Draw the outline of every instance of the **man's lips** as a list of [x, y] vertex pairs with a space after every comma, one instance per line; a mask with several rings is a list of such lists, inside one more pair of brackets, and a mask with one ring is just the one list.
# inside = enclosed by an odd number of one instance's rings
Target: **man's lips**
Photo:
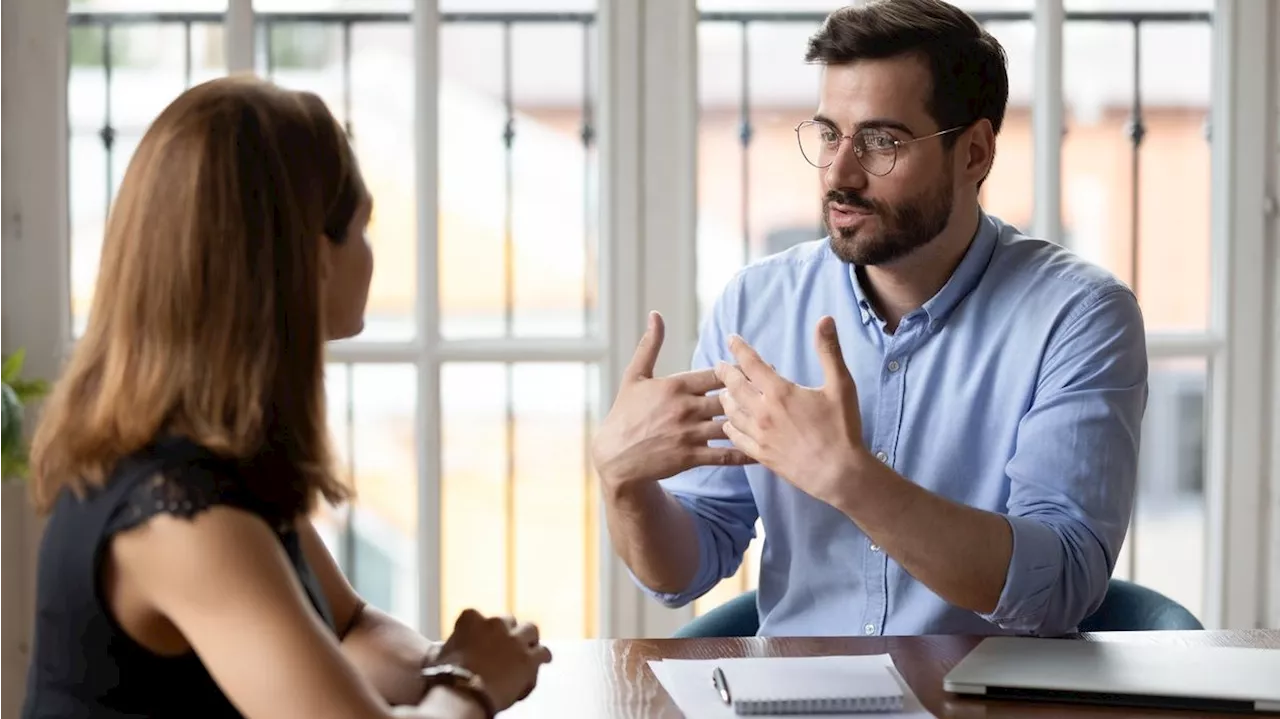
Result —
[[830, 209], [829, 216], [831, 224], [839, 228], [848, 228], [860, 223], [867, 218], [875, 214], [862, 208], [832, 202], [829, 206]]

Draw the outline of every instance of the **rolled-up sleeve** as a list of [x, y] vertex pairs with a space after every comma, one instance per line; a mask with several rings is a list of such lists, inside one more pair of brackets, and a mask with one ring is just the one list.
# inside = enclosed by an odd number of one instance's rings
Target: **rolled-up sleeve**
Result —
[[1128, 526], [1137, 479], [1141, 424], [1147, 401], [1148, 362], [1142, 317], [1135, 296], [1123, 286], [1110, 286], [1094, 292], [1063, 323], [1046, 350], [1034, 401], [1019, 426], [1015, 451], [1006, 469], [1011, 484], [1006, 517], [1012, 531], [1012, 556], [998, 605], [985, 619], [1005, 629], [1028, 634], [1055, 635], [1069, 632], [1100, 605]]
[[[697, 573], [687, 588], [679, 593], [656, 592], [642, 583], [632, 574], [633, 581], [652, 597], [670, 607], [683, 606], [713, 588], [721, 579], [733, 575], [741, 564], [747, 547], [754, 536], [758, 511], [743, 467], [694, 467], [661, 483], [664, 489], [685, 507], [693, 519], [699, 545], [699, 561]], [[732, 361], [727, 352], [727, 339], [737, 325], [734, 316], [740, 282], [736, 277], [721, 295], [702, 329], [691, 363], [693, 370], [713, 367], [719, 361]], [[727, 439], [709, 442], [714, 446], [729, 446]]]

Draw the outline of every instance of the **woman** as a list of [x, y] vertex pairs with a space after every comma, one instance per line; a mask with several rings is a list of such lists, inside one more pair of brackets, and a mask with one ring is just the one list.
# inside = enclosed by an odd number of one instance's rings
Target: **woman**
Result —
[[172, 103], [149, 128], [126, 172], [107, 227], [99, 280], [87, 328], [43, 413], [32, 449], [34, 499], [50, 516], [39, 559], [36, 633], [24, 717], [223, 716], [273, 717], [486, 717], [515, 703], [533, 688], [540, 665], [551, 659], [533, 626], [464, 612], [447, 642], [438, 647], [360, 600], [329, 555], [308, 518], [318, 498], [337, 503], [349, 495], [335, 475], [326, 433], [323, 342], [360, 332], [373, 263], [365, 232], [373, 206], [345, 137], [319, 98], [249, 78], [223, 78], [192, 88]]

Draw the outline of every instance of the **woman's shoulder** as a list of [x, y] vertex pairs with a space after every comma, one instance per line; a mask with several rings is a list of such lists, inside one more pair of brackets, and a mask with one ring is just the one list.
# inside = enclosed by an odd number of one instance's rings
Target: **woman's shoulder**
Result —
[[266, 518], [264, 508], [248, 487], [235, 461], [218, 455], [209, 449], [183, 437], [164, 437], [121, 459], [109, 483], [120, 492], [119, 500], [107, 529], [109, 534], [127, 531], [159, 515], [190, 519], [214, 507], [223, 506], [244, 510]]

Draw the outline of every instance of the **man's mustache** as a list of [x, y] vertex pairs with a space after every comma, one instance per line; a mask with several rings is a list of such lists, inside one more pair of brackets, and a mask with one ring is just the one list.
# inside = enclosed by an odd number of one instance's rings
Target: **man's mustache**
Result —
[[847, 190], [831, 190], [826, 193], [825, 200], [825, 204], [839, 204], [873, 213], [880, 213], [880, 208], [876, 202], [866, 198], [855, 192]]

